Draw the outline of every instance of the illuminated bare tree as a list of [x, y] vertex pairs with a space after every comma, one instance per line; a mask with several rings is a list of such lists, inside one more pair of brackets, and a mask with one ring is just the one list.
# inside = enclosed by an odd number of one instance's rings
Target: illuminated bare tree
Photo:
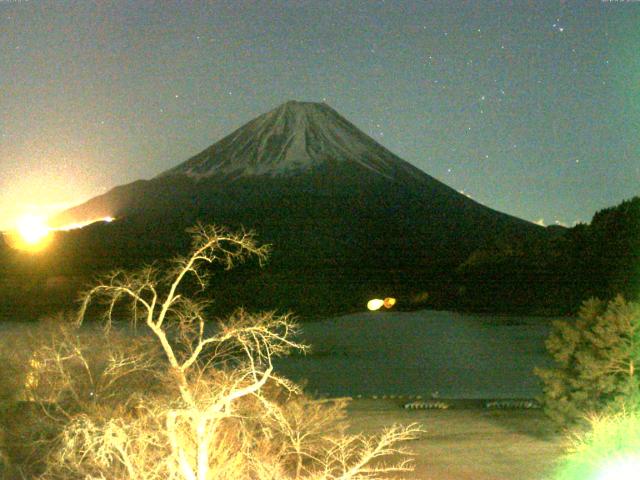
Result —
[[[77, 324], [82, 323], [93, 300], [103, 302], [106, 335], [110, 331], [115, 314], [123, 301], [129, 303], [134, 323], [142, 322], [158, 340], [164, 361], [159, 363], [156, 356], [140, 356], [140, 371], [161, 372], [164, 367], [166, 388], [155, 395], [140, 394], [136, 402], [126, 402], [130, 407], [111, 411], [109, 415], [96, 416], [81, 409], [69, 415], [58, 445], [49, 456], [49, 466], [42, 478], [101, 478], [206, 480], [213, 479], [367, 479], [409, 470], [406, 452], [395, 444], [414, 437], [420, 430], [415, 426], [390, 428], [377, 439], [345, 435], [340, 422], [343, 405], [339, 402], [331, 406], [305, 399], [298, 386], [274, 373], [273, 358], [295, 349], [305, 351], [306, 347], [294, 340], [298, 328], [289, 315], [277, 315], [273, 313], [250, 314], [241, 309], [211, 329], [206, 324], [207, 301], [194, 299], [183, 291], [186, 283], [193, 282], [200, 290], [207, 286], [206, 264], [218, 264], [228, 269], [252, 256], [263, 263], [269, 248], [257, 245], [252, 233], [232, 233], [220, 227], [197, 225], [192, 231], [194, 241], [189, 256], [176, 259], [166, 275], [153, 266], [131, 273], [116, 271], [84, 294]], [[72, 383], [64, 362], [72, 356], [81, 369], [92, 371], [82, 350], [67, 347], [68, 355], [59, 348], [49, 350], [61, 377]], [[133, 357], [118, 357], [106, 378], [120, 378], [117, 372], [128, 372], [139, 362]], [[401, 455], [397, 463], [381, 464], [378, 458]]]

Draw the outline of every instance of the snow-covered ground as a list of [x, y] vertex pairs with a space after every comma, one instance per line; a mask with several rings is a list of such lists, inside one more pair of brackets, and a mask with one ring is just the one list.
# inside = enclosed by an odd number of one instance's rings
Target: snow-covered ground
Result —
[[528, 398], [537, 396], [542, 390], [532, 371], [534, 367], [548, 365], [549, 361], [544, 348], [544, 341], [549, 332], [552, 319], [525, 317], [492, 317], [440, 311], [394, 312], [387, 311], [355, 314], [303, 325], [302, 341], [312, 346], [313, 351], [305, 356], [295, 355], [278, 361], [276, 369], [290, 379], [307, 381], [307, 391], [336, 396], [422, 395], [425, 399], [430, 397], [471, 399], [476, 398]]

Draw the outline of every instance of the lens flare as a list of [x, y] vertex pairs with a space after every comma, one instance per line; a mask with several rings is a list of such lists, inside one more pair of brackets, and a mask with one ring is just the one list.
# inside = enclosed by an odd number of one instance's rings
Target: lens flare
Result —
[[639, 478], [640, 474], [640, 457], [623, 457], [609, 463], [603, 467], [595, 478], [595, 480], [634, 480]]

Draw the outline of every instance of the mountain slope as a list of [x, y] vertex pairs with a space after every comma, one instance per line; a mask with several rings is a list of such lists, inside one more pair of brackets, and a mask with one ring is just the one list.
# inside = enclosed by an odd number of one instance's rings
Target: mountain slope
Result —
[[[254, 229], [262, 241], [273, 243], [273, 258], [267, 271], [258, 275], [265, 306], [295, 306], [283, 297], [315, 298], [314, 305], [325, 303], [337, 291], [350, 297], [347, 303], [381, 292], [445, 288], [444, 272], [452, 271], [476, 249], [502, 236], [546, 236], [545, 229], [478, 204], [391, 153], [325, 104], [289, 102], [251, 121], [197, 155], [154, 178], [121, 186], [63, 213], [54, 220], [59, 224], [78, 222], [110, 215], [118, 219], [106, 228], [110, 235], [96, 235], [96, 226], [71, 235], [77, 263], [91, 261], [103, 267], [147, 261], [176, 252], [188, 245], [184, 229], [198, 220]], [[82, 252], [97, 249], [105, 254], [81, 260]]]
[[[461, 194], [404, 161], [377, 143], [325, 104], [290, 101], [256, 118], [205, 150], [184, 162], [148, 181], [142, 180], [118, 187], [79, 206], [62, 213], [53, 222], [58, 225], [79, 222], [108, 215], [118, 217], [136, 215], [169, 214], [173, 216], [178, 212], [186, 217], [223, 211], [226, 207], [219, 197], [227, 197], [226, 201], [242, 203], [256, 192], [262, 192], [265, 201], [277, 202], [288, 197], [300, 196], [298, 204], [313, 203], [314, 199], [348, 199], [355, 204], [347, 210], [370, 211], [369, 215], [382, 218], [390, 223], [406, 217], [419, 222], [436, 222], [439, 226], [456, 228], [456, 223], [472, 223], [479, 227], [521, 228], [528, 231], [543, 230], [527, 222], [487, 208]], [[377, 211], [384, 203], [388, 208]], [[290, 200], [285, 207], [293, 208]]]

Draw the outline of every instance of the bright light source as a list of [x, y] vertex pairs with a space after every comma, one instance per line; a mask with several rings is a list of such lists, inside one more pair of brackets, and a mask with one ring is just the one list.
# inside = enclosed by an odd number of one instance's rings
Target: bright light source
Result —
[[5, 234], [8, 244], [13, 248], [33, 252], [37, 252], [44, 249], [49, 243], [52, 237], [51, 229], [47, 225], [45, 218], [37, 215], [28, 214], [21, 217], [16, 221], [15, 228]]
[[384, 300], [378, 299], [371, 299], [367, 304], [367, 308], [372, 311], [379, 310], [384, 304]]
[[392, 297], [388, 297], [384, 299], [383, 303], [384, 307], [388, 309], [392, 307], [396, 304], [396, 299]]
[[9, 245], [13, 248], [25, 251], [34, 252], [39, 252], [49, 245], [54, 232], [64, 232], [82, 228], [91, 224], [99, 222], [111, 223], [116, 219], [111, 216], [107, 216], [83, 222], [69, 224], [54, 228], [49, 226], [45, 217], [32, 214], [28, 214], [21, 217], [16, 221], [14, 229], [5, 233], [5, 237]]
[[26, 215], [18, 219], [16, 229], [22, 240], [28, 245], [34, 246], [43, 241], [50, 233], [49, 229], [44, 218], [36, 215]]
[[595, 480], [637, 480], [640, 475], [640, 457], [623, 457], [607, 463], [601, 469], [595, 478]]

